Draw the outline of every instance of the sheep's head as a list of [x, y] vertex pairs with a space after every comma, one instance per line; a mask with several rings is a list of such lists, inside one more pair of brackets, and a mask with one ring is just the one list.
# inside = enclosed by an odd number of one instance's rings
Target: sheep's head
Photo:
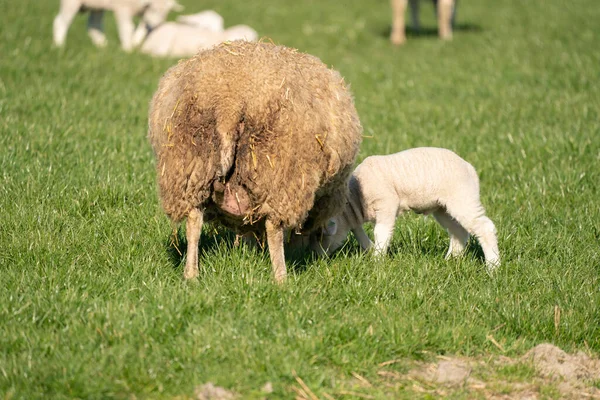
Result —
[[342, 246], [347, 237], [351, 227], [347, 220], [343, 215], [344, 214], [329, 219], [326, 225], [312, 234], [311, 241], [311, 250], [321, 256], [326, 255], [330, 255]]

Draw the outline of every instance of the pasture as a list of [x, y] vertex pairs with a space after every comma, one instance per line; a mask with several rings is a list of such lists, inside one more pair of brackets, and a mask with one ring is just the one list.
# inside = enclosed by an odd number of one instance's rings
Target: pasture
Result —
[[[281, 287], [272, 283], [269, 254], [234, 244], [232, 235], [207, 225], [201, 237], [201, 275], [195, 283], [182, 281], [183, 232], [175, 236], [158, 202], [151, 149], [146, 137], [148, 104], [162, 74], [177, 61], [121, 52], [112, 14], [106, 14], [108, 48], [96, 49], [85, 34], [85, 18], [78, 15], [70, 29], [65, 49], [51, 48], [51, 31], [59, 0], [2, 1], [0, 20], [0, 397], [8, 399], [65, 398], [194, 398], [194, 388], [210, 381], [245, 398], [383, 398], [516, 396], [525, 389], [542, 398], [570, 397], [559, 389], [559, 381], [540, 379], [530, 364], [493, 364], [504, 355], [516, 360], [537, 344], [550, 342], [571, 353], [582, 351], [597, 358], [600, 348], [600, 9], [594, 0], [527, 2], [519, 0], [460, 1], [453, 42], [439, 42], [431, 4], [422, 4], [422, 34], [409, 33], [405, 46], [394, 49], [388, 39], [391, 17], [388, 1], [330, 0], [295, 2], [212, 0], [181, 0], [189, 13], [213, 8], [224, 17], [226, 26], [245, 23], [274, 41], [315, 55], [339, 71], [350, 84], [365, 133], [359, 157], [396, 152], [413, 146], [449, 147], [475, 166], [480, 175], [483, 205], [496, 225], [503, 264], [494, 277], [487, 276], [476, 241], [471, 241], [464, 259], [445, 261], [448, 237], [432, 219], [410, 214], [398, 219], [389, 256], [378, 260], [363, 254], [351, 235], [343, 250], [327, 260], [300, 256], [288, 258], [289, 280]], [[433, 362], [441, 357], [460, 357], [483, 362], [471, 372], [485, 387], [467, 384], [451, 388], [405, 377], [413, 364]], [[580, 390], [600, 393], [600, 378]], [[270, 382], [272, 394], [261, 389]]]

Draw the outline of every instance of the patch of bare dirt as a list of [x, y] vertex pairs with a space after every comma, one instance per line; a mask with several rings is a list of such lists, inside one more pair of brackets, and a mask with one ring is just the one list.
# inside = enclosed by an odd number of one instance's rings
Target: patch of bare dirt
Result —
[[220, 386], [216, 386], [210, 382], [206, 383], [206, 384], [196, 387], [195, 392], [195, 400], [233, 400], [237, 398], [236, 394]]
[[[380, 364], [384, 368], [377, 373], [388, 387], [391, 382], [412, 382], [411, 388], [415, 391], [444, 397], [456, 390], [465, 391], [487, 399], [500, 400], [535, 400], [548, 397], [547, 390], [553, 391], [562, 398], [575, 399], [600, 399], [600, 390], [597, 386], [600, 381], [600, 360], [581, 352], [572, 355], [551, 344], [542, 344], [535, 347], [520, 358], [511, 358], [502, 356], [485, 359], [477, 358], [437, 356], [441, 361], [429, 363], [407, 361], [412, 367], [408, 373], [404, 374], [388, 370], [387, 366], [400, 361], [394, 360]], [[526, 382], [507, 381], [496, 373], [498, 367], [518, 364], [531, 365], [535, 371], [535, 376]]]

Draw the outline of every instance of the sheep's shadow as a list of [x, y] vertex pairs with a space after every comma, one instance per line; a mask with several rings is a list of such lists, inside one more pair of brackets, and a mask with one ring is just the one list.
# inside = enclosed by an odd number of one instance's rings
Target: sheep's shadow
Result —
[[[226, 229], [215, 228], [212, 232], [207, 233], [205, 229], [202, 230], [199, 247], [201, 253], [208, 254], [214, 253], [223, 248], [230, 249], [234, 249], [238, 246], [250, 246], [258, 257], [265, 256], [269, 258], [267, 243], [256, 246], [241, 243], [237, 243], [236, 236], [233, 232]], [[184, 229], [179, 228], [165, 239], [164, 245], [169, 259], [174, 269], [178, 269], [182, 267], [187, 251], [187, 242]], [[286, 263], [289, 271], [296, 273], [303, 273], [308, 267], [312, 263], [319, 257], [307, 248], [290, 250], [286, 248], [285, 253]]]
[[[180, 227], [177, 230], [167, 237], [164, 243], [168, 257], [174, 269], [180, 268], [185, 258], [187, 251], [187, 240], [185, 236], [185, 230]], [[229, 231], [216, 229], [208, 234], [204, 228], [201, 233], [199, 248], [203, 252], [213, 252], [222, 246], [233, 247], [235, 242], [235, 234]]]
[[[438, 37], [438, 30], [437, 26], [421, 26], [419, 30], [411, 26], [406, 26], [406, 34], [407, 38], [426, 37]], [[483, 31], [483, 29], [480, 25], [471, 23], [456, 23], [453, 28], [453, 32], [475, 33], [479, 33]], [[386, 28], [379, 31], [379, 35], [386, 38], [389, 38], [393, 27], [389, 24]]]

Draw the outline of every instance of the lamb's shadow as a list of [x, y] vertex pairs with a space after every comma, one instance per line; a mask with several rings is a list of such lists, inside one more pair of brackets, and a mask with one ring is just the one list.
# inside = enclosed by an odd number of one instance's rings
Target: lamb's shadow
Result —
[[[422, 26], [417, 30], [410, 26], [406, 26], [406, 34], [407, 38], [425, 37], [429, 37], [438, 36], [438, 26]], [[483, 29], [480, 25], [471, 23], [457, 23], [453, 28], [453, 32], [475, 33], [479, 33], [483, 31]], [[391, 25], [387, 25], [385, 29], [379, 31], [379, 35], [389, 39], [392, 29]]]
[[[466, 259], [472, 259], [485, 265], [485, 257], [482, 248], [475, 238], [471, 237], [468, 242], [462, 257]], [[449, 242], [441, 249], [432, 243], [419, 243], [418, 248], [422, 255], [436, 257], [436, 256], [443, 257], [447, 254]], [[403, 240], [401, 241], [392, 241], [389, 248], [388, 253], [393, 254], [409, 252], [408, 248], [410, 247], [414, 248], [415, 244], [408, 244], [408, 241]]]

